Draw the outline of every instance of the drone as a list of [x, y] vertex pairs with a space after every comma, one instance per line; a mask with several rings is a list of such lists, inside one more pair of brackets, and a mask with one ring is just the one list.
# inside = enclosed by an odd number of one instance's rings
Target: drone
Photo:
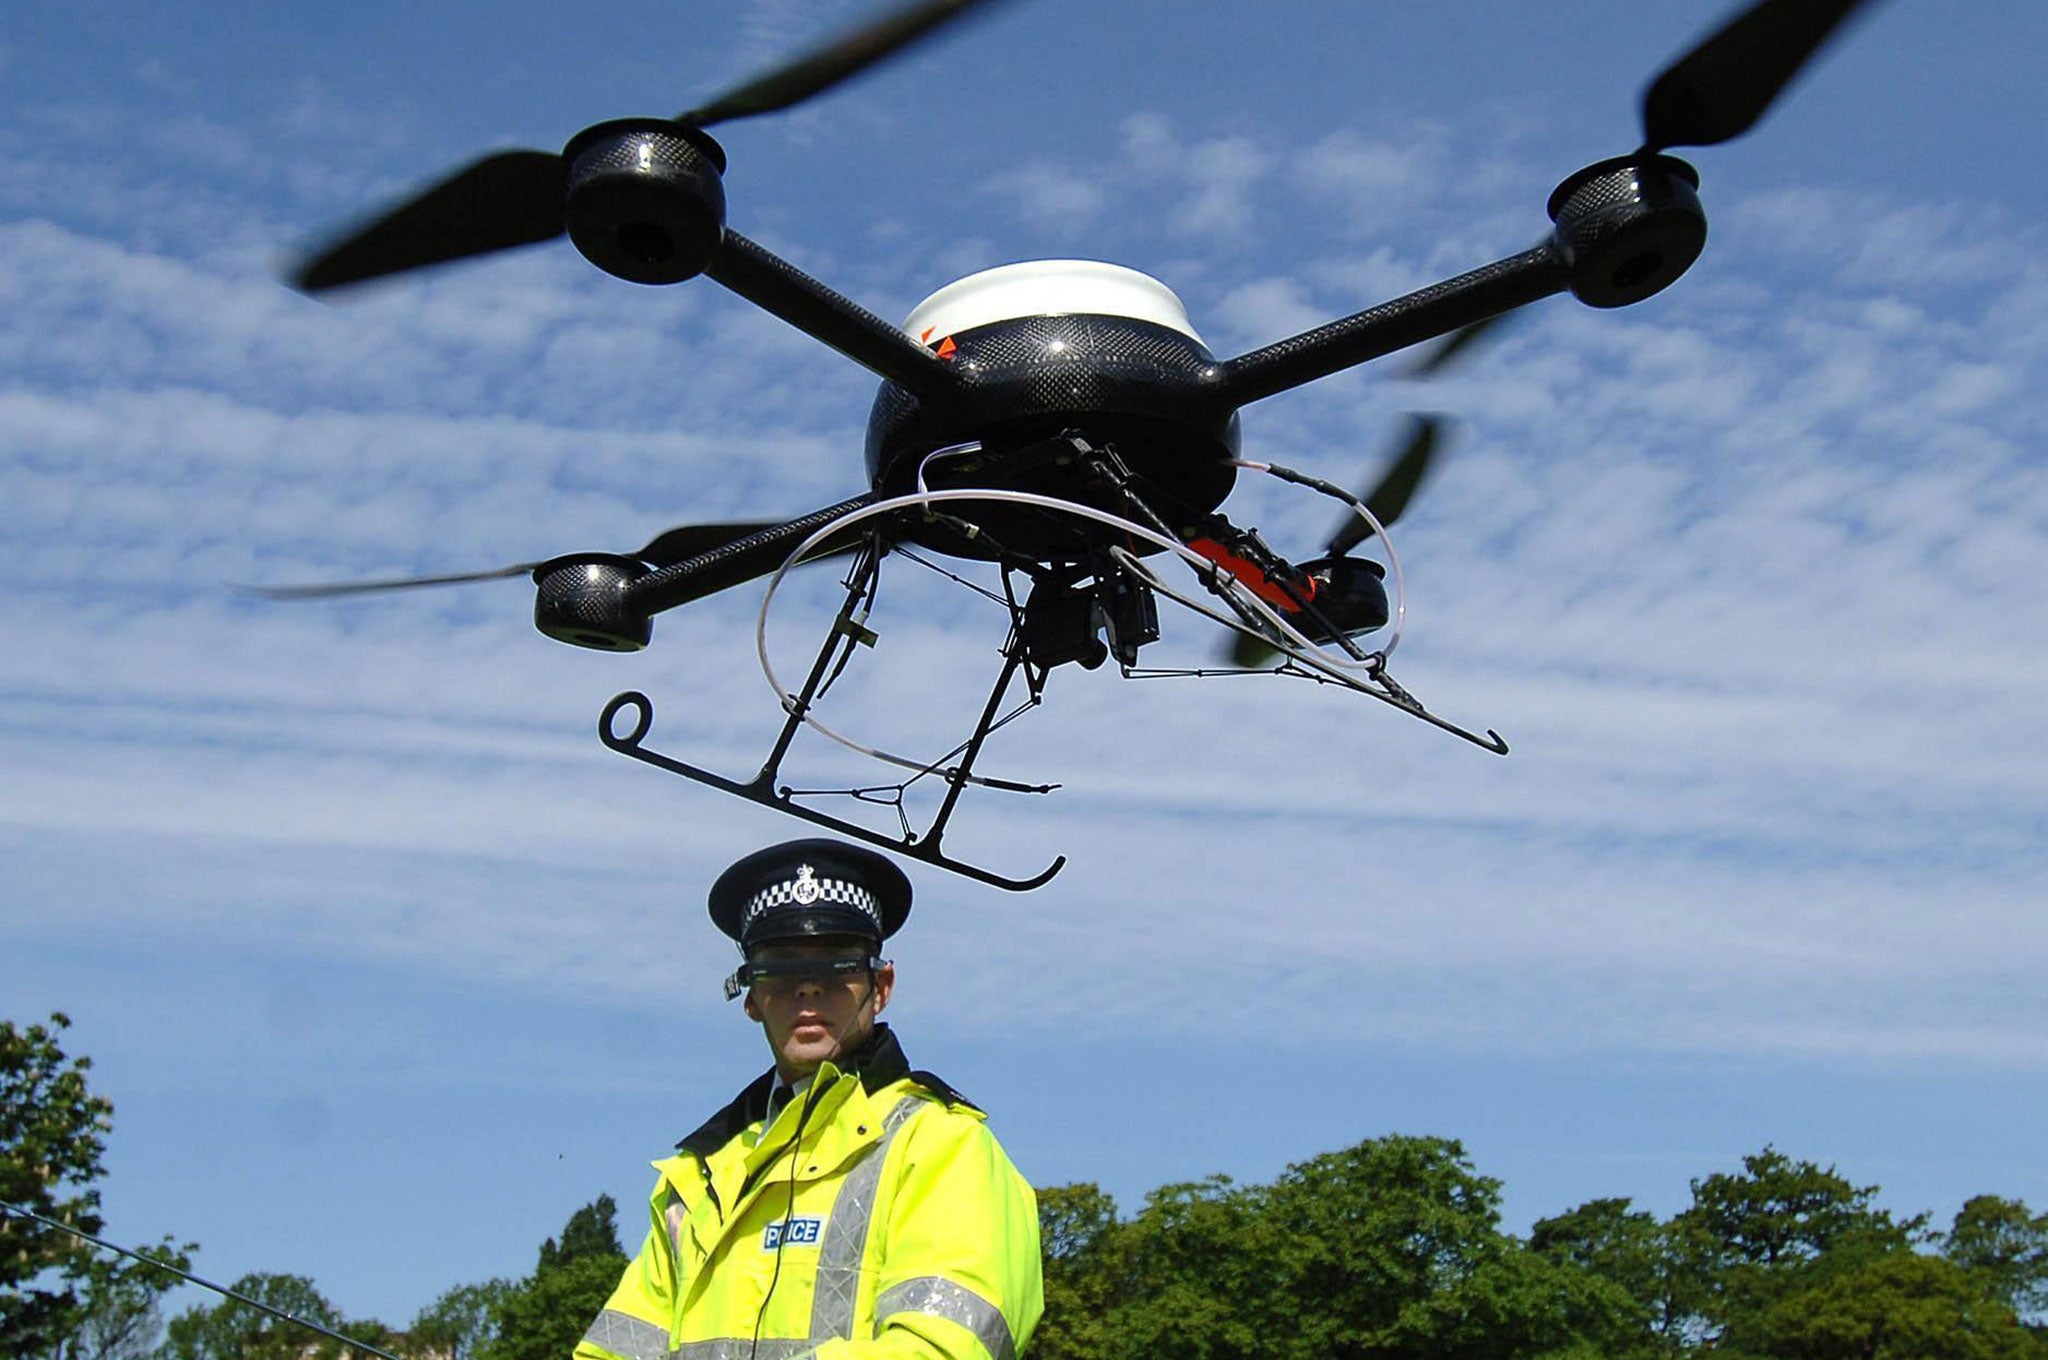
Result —
[[[1549, 229], [1537, 246], [1233, 358], [1213, 355], [1166, 284], [1126, 267], [1088, 260], [1037, 260], [984, 270], [938, 289], [895, 326], [726, 225], [726, 153], [707, 128], [796, 106], [983, 7], [987, 0], [912, 0], [674, 118], [626, 118], [584, 128], [559, 151], [504, 150], [474, 161], [302, 259], [289, 281], [310, 294], [563, 237], [603, 272], [647, 286], [707, 278], [835, 350], [881, 380], [866, 426], [866, 491], [785, 521], [678, 525], [633, 552], [577, 552], [485, 572], [261, 589], [272, 598], [310, 598], [530, 575], [538, 630], [569, 645], [615, 652], [647, 647], [655, 614], [768, 577], [762, 617], [788, 572], [812, 561], [845, 560], [844, 599], [800, 684], [789, 686], [760, 658], [786, 719], [755, 776], [735, 780], [649, 748], [653, 703], [631, 690], [606, 705], [597, 728], [609, 748], [680, 776], [1004, 889], [1026, 890], [1046, 883], [1066, 862], [1011, 878], [946, 853], [942, 837], [967, 787], [1042, 794], [1055, 788], [982, 775], [974, 769], [989, 734], [1040, 700], [1051, 671], [1071, 663], [1091, 670], [1113, 657], [1126, 678], [1149, 674], [1139, 652], [1161, 637], [1159, 600], [1175, 602], [1229, 631], [1228, 664], [1175, 674], [1267, 672], [1309, 678], [1378, 700], [1499, 755], [1508, 749], [1496, 731], [1472, 732], [1435, 714], [1387, 672], [1403, 611], [1401, 570], [1387, 533], [1431, 468], [1444, 431], [1440, 417], [1419, 417], [1373, 487], [1361, 496], [1312, 475], [1243, 458], [1239, 411], [1269, 397], [1396, 352], [1429, 345], [1417, 372], [1433, 371], [1514, 310], [1565, 291], [1597, 309], [1629, 306], [1664, 290], [1691, 266], [1706, 242], [1697, 171], [1669, 149], [1717, 145], [1745, 134], [1864, 0], [1756, 0], [1659, 73], [1643, 95], [1641, 146], [1568, 175], [1548, 198]], [[993, 567], [1009, 622], [999, 673], [966, 739], [935, 760], [865, 747], [821, 723], [816, 708], [859, 649], [877, 641], [868, 624], [884, 562], [900, 557]], [[1316, 558], [1292, 562], [1222, 512], [1240, 471], [1269, 474], [1340, 503], [1340, 527]], [[799, 792], [781, 778], [792, 741], [806, 727], [909, 773], [897, 783]], [[896, 831], [881, 831], [811, 801], [826, 792], [895, 808]], [[931, 779], [942, 801], [922, 828], [904, 813], [903, 791]], [[1351, 551], [1375, 540], [1387, 563]]]

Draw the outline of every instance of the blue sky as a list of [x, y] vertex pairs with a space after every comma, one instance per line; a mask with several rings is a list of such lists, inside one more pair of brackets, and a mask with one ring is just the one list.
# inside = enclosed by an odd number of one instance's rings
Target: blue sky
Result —
[[[1418, 406], [1458, 413], [1459, 443], [1398, 534], [1412, 593], [1396, 675], [1440, 710], [1515, 743], [1500, 761], [1355, 698], [1275, 680], [1191, 685], [1059, 672], [1045, 706], [990, 747], [990, 772], [1065, 784], [1044, 799], [977, 798], [960, 814], [959, 848], [1021, 873], [1064, 851], [1068, 871], [1027, 898], [920, 870], [895, 1016], [912, 1056], [978, 1099], [1035, 1181], [1098, 1180], [1132, 1207], [1150, 1187], [1220, 1171], [1262, 1180], [1292, 1161], [1386, 1131], [1454, 1135], [1506, 1186], [1509, 1227], [1612, 1193], [1669, 1213], [1699, 1177], [1773, 1141], [1942, 1220], [1979, 1191], [2048, 1202], [2038, 1131], [2048, 1120], [2042, 665], [2047, 646], [2048, 182], [2037, 148], [2048, 10], [1882, 5], [1743, 143], [1696, 153], [1712, 234], [1701, 264], [1660, 298], [1611, 314], [1552, 299], [1456, 375], [1422, 388], [1388, 362], [1247, 409], [1246, 452], [1356, 482]], [[629, 686], [655, 696], [656, 744], [746, 774], [776, 719], [752, 657], [755, 591], [665, 616], [643, 655], [583, 654], [539, 638], [519, 582], [362, 603], [263, 605], [221, 584], [483, 568], [582, 548], [629, 549], [671, 523], [798, 513], [857, 492], [870, 377], [710, 285], [638, 289], [546, 248], [317, 303], [275, 281], [294, 248], [494, 145], [553, 146], [602, 117], [675, 111], [861, 11], [837, 0], [566, 7], [25, 4], [0, 25], [0, 479], [12, 551], [0, 618], [0, 1014], [67, 1012], [118, 1112], [105, 1196], [116, 1239], [197, 1238], [205, 1272], [302, 1271], [348, 1312], [401, 1323], [449, 1285], [528, 1270], [538, 1241], [601, 1190], [634, 1213], [654, 1157], [766, 1061], [717, 986], [732, 958], [701, 912], [703, 887], [733, 857], [802, 828], [609, 754], [591, 730], [605, 699]], [[1541, 236], [1548, 190], [1578, 165], [1628, 149], [1641, 84], [1721, 13], [1719, 4], [1306, 3], [1277, 7], [1023, 0], [800, 112], [725, 128], [732, 224], [888, 317], [967, 270], [1036, 256], [1106, 257], [1165, 278], [1217, 352], [1235, 353], [1521, 249]], [[842, 717], [860, 735], [928, 749], [989, 678], [1000, 623], [934, 582], [905, 581]], [[1329, 531], [1323, 502], [1244, 484], [1229, 510], [1302, 554]], [[772, 622], [776, 655], [795, 658], [830, 589], [799, 582]], [[1204, 656], [1209, 635], [1174, 613], [1160, 655]]]

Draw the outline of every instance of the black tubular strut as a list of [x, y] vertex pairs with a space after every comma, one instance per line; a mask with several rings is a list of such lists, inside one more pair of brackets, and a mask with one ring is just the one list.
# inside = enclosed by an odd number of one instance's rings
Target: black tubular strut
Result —
[[1213, 384], [1216, 395], [1232, 406], [1247, 404], [1450, 332], [1565, 290], [1570, 282], [1570, 264], [1552, 240], [1538, 247], [1245, 354], [1218, 366]]
[[874, 502], [874, 494], [865, 493], [794, 520], [766, 528], [651, 572], [628, 585], [623, 593], [627, 609], [643, 618], [774, 572], [807, 537], [840, 517]]
[[928, 402], [941, 402], [961, 391], [960, 373], [899, 328], [843, 296], [762, 247], [728, 228], [721, 246], [705, 269], [706, 276], [743, 298], [834, 349], [870, 371]]

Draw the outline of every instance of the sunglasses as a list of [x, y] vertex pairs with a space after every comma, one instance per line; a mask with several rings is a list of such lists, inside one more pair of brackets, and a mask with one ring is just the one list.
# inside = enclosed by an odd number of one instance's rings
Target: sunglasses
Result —
[[751, 986], [769, 994], [785, 994], [810, 981], [824, 987], [831, 987], [885, 966], [886, 961], [875, 954], [831, 958], [802, 958], [751, 960], [742, 964], [724, 983], [725, 998], [731, 1001]]

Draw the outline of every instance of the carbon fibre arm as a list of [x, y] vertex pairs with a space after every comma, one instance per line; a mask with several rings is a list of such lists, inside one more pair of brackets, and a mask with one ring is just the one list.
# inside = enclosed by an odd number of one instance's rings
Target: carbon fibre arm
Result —
[[[803, 540], [832, 521], [875, 500], [873, 493], [865, 493], [788, 522], [774, 525], [664, 567], [633, 582], [625, 591], [625, 604], [634, 615], [644, 618], [773, 572]], [[853, 545], [828, 545], [827, 555]]]
[[1565, 290], [1570, 284], [1570, 266], [1553, 239], [1538, 247], [1229, 360], [1216, 368], [1212, 389], [1233, 408], [1247, 404], [1359, 364], [1417, 344]]
[[926, 402], [941, 401], [960, 390], [958, 373], [901, 330], [729, 228], [705, 272], [706, 276]]

